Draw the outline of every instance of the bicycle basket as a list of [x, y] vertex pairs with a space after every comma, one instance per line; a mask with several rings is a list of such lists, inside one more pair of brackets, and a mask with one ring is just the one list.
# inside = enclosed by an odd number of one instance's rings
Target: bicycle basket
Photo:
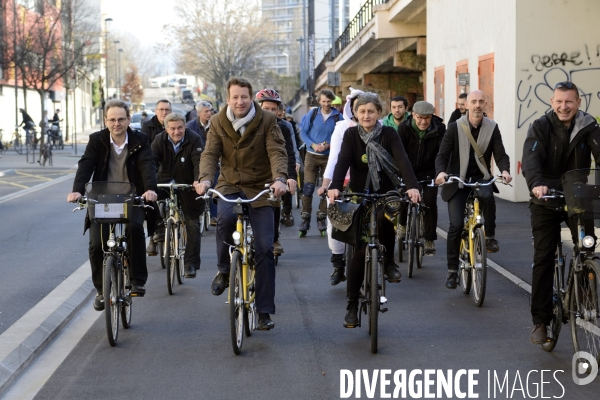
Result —
[[135, 189], [135, 185], [128, 182], [94, 182], [86, 184], [86, 195], [88, 198], [88, 216], [91, 221], [97, 223], [128, 223], [131, 213], [134, 199], [136, 195]]
[[564, 197], [569, 217], [576, 216], [583, 219], [600, 219], [600, 186], [593, 183], [596, 177], [600, 176], [600, 169], [579, 169], [566, 172], [563, 176], [562, 180]]
[[339, 241], [356, 247], [360, 240], [363, 205], [350, 202], [336, 202], [327, 208], [327, 215], [332, 225], [332, 238]]

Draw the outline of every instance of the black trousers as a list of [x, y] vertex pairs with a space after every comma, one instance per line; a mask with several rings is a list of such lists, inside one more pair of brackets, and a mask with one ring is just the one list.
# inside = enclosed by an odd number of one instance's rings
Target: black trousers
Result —
[[[360, 290], [364, 278], [365, 262], [365, 254], [368, 243], [361, 241], [359, 245], [355, 249], [354, 255], [347, 269], [347, 287], [349, 300], [356, 300], [359, 298]], [[377, 227], [378, 238], [380, 242], [385, 248], [384, 258], [389, 260], [394, 258], [395, 236], [393, 223], [383, 216], [383, 212], [378, 212]]]
[[[561, 223], [565, 221], [570, 228], [573, 241], [577, 244], [576, 221], [569, 219], [567, 213], [561, 209], [552, 208], [530, 202], [532, 234], [534, 242], [534, 255], [532, 275], [532, 285], [531, 308], [532, 320], [534, 324], [548, 324], [552, 317], [552, 305], [553, 279], [555, 252], [561, 236]], [[593, 235], [593, 220], [585, 221], [585, 233]]]
[[[424, 236], [425, 240], [437, 240], [437, 236], [436, 232], [438, 216], [437, 200], [438, 188], [436, 187], [422, 186], [423, 192], [422, 200], [425, 207], [423, 219], [424, 223]], [[403, 207], [399, 215], [400, 221], [402, 225], [406, 224], [408, 207]]]
[[481, 211], [484, 218], [484, 227], [486, 237], [493, 237], [495, 234], [496, 222], [495, 224], [496, 212], [496, 205], [492, 185], [474, 189], [470, 188], [459, 188], [455, 194], [448, 202], [449, 226], [447, 238], [447, 260], [448, 270], [452, 272], [457, 272], [459, 265], [459, 256], [461, 235], [464, 225], [464, 211], [468, 196], [472, 189], [479, 192], [479, 202]]
[[[130, 222], [125, 225], [125, 230], [128, 240], [128, 244], [131, 266], [130, 277], [132, 285], [145, 285], [148, 276], [146, 260], [145, 241], [144, 227], [143, 226], [145, 215], [143, 209], [139, 207], [133, 207]], [[106, 251], [106, 242], [109, 237], [109, 224], [99, 224], [91, 223], [89, 230], [89, 255], [92, 273], [93, 284], [98, 292], [102, 292], [103, 284], [103, 261], [104, 257], [103, 246]]]
[[288, 190], [282, 197], [283, 207], [283, 213], [286, 214], [290, 214], [292, 211], [292, 195]]

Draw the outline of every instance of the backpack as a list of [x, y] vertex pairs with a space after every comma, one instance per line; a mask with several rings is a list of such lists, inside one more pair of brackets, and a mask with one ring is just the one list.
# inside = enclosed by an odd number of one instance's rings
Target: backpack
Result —
[[[313, 122], [316, 117], [319, 107], [315, 108], [310, 112], [312, 113], [310, 117], [308, 131], [306, 132], [310, 132], [311, 131], [313, 126]], [[339, 120], [340, 114], [339, 112], [333, 116], [334, 120], [334, 126]]]

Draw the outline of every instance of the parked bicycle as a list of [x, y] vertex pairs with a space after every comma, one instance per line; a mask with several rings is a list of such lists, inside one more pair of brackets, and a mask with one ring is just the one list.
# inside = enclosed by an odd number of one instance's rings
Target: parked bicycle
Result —
[[[600, 363], [600, 264], [594, 253], [597, 244], [594, 235], [587, 235], [584, 226], [584, 221], [600, 218], [600, 185], [590, 184], [590, 173], [600, 174], [600, 170], [581, 169], [567, 172], [563, 178], [564, 193], [556, 190], [550, 190], [549, 194], [541, 197], [545, 199], [564, 197], [566, 204], [566, 210], [569, 216], [577, 221], [576, 229], [577, 240], [573, 245], [573, 252], [568, 271], [566, 283], [564, 278], [566, 258], [562, 250], [562, 241], [558, 242], [555, 259], [553, 285], [553, 317], [548, 327], [548, 341], [542, 345], [543, 350], [552, 351], [556, 345], [562, 325], [570, 322], [571, 334], [574, 352], [584, 351], [591, 354]], [[578, 364], [587, 363], [589, 374], [591, 367], [587, 359], [577, 359]]]
[[[365, 253], [365, 270], [363, 282], [361, 287], [359, 301], [358, 326], [346, 326], [350, 328], [361, 326], [363, 313], [369, 316], [368, 329], [370, 336], [371, 353], [378, 353], [378, 315], [389, 310], [385, 306], [387, 302], [385, 295], [386, 285], [382, 266], [384, 254], [384, 247], [379, 241], [377, 234], [377, 216], [379, 205], [383, 206], [384, 212], [391, 218], [398, 214], [402, 203], [408, 201], [403, 193], [399, 191], [390, 191], [384, 194], [352, 193], [340, 192], [340, 198], [349, 200], [353, 197], [357, 197], [357, 202], [362, 202], [364, 207], [368, 204], [370, 209], [367, 230], [369, 239], [367, 249]], [[347, 252], [346, 257], [353, 257], [355, 253], [346, 246]]]
[[101, 224], [109, 224], [109, 238], [102, 237], [103, 228], [101, 231], [101, 242], [107, 244], [104, 251], [103, 290], [103, 295], [105, 303], [105, 320], [108, 339], [110, 345], [115, 346], [118, 339], [120, 317], [123, 328], [127, 329], [131, 326], [132, 312], [132, 298], [130, 276], [130, 256], [128, 251], [125, 224], [129, 222], [128, 216], [132, 214], [132, 207], [138, 207], [153, 208], [144, 204], [143, 197], [135, 195], [135, 186], [127, 182], [95, 182], [86, 184], [85, 195], [78, 200], [79, 205], [73, 212], [86, 208], [91, 222]]
[[248, 205], [266, 194], [270, 195], [270, 200], [274, 200], [272, 189], [268, 187], [251, 199], [228, 199], [219, 192], [209, 188], [205, 195], [200, 197], [208, 201], [211, 193], [216, 194], [219, 198], [228, 203], [233, 203], [233, 212], [237, 214], [236, 230], [232, 234], [234, 245], [230, 247], [231, 261], [228, 296], [231, 340], [234, 354], [240, 355], [242, 347], [244, 334], [249, 337], [252, 331], [256, 330], [258, 313], [255, 304], [255, 271], [256, 261], [254, 257], [254, 239], [247, 210]]
[[[413, 265], [416, 258], [417, 268], [422, 268], [424, 255], [425, 255], [424, 221], [423, 221], [425, 209], [424, 203], [413, 203], [408, 201], [407, 219], [405, 223], [406, 230], [403, 238], [400, 234], [400, 218], [397, 218], [396, 230], [398, 253], [398, 261], [403, 262], [403, 252], [407, 250], [407, 259], [408, 277], [412, 279], [413, 271]], [[419, 181], [421, 196], [422, 198], [423, 194], [422, 185], [435, 187], [433, 179]]]
[[183, 211], [177, 197], [178, 190], [193, 190], [193, 185], [185, 184], [167, 183], [169, 184], [157, 184], [158, 188], [164, 188], [169, 190], [169, 198], [159, 202], [159, 212], [164, 221], [165, 233], [164, 238], [164, 242], [158, 244], [159, 254], [163, 268], [165, 268], [167, 273], [167, 285], [168, 293], [172, 296], [174, 287], [175, 279], [180, 285], [184, 282], [185, 272], [184, 259], [187, 240], [187, 236]]
[[487, 252], [484, 229], [484, 221], [482, 213], [480, 209], [479, 194], [476, 188], [481, 187], [488, 186], [496, 182], [502, 183], [510, 186], [502, 176], [494, 177], [487, 182], [465, 182], [460, 176], [449, 176], [445, 184], [454, 182], [458, 182], [467, 187], [473, 188], [469, 194], [466, 202], [464, 215], [465, 221], [461, 238], [459, 257], [460, 263], [458, 277], [463, 289], [463, 293], [468, 294], [473, 289], [471, 293], [474, 301], [477, 306], [481, 307], [484, 303], [487, 280]]

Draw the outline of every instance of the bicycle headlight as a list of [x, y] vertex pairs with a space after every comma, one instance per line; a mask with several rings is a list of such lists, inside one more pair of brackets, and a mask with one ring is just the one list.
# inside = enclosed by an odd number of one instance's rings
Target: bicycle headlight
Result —
[[116, 244], [116, 243], [115, 239], [111, 237], [107, 241], [107, 245], [109, 248], [113, 248]]
[[240, 243], [241, 235], [238, 231], [234, 231], [232, 234], [232, 237], [234, 241], [235, 245], [239, 245]]
[[591, 248], [594, 246], [595, 242], [594, 238], [593, 237], [588, 235], [589, 236], [584, 236], [582, 240], [582, 243], [585, 248]]

